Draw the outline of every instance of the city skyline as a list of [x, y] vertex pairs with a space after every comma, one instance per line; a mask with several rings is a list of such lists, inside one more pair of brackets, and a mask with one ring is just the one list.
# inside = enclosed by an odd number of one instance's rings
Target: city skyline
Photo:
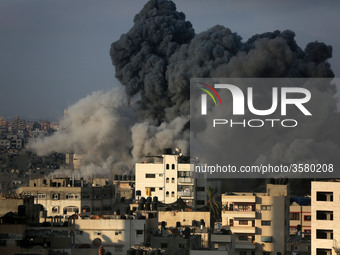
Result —
[[[1, 71], [0, 116], [7, 118], [13, 118], [18, 115], [24, 118], [46, 118], [52, 121], [60, 119], [63, 114], [63, 110], [94, 91], [101, 90], [107, 91], [114, 87], [121, 87], [120, 83], [114, 78], [114, 67], [111, 62], [109, 51], [111, 43], [119, 39], [120, 35], [127, 32], [133, 24], [133, 18], [141, 9], [147, 1], [103, 1], [98, 4], [91, 1], [54, 1], [50, 2], [38, 1], [33, 2], [9, 1], [1, 1], [0, 6], [2, 20], [1, 25], [0, 55], [2, 56]], [[339, 77], [340, 55], [340, 38], [335, 34], [340, 3], [308, 1], [276, 3], [268, 1], [244, 1], [236, 3], [228, 1], [222, 3], [218, 1], [210, 2], [187, 0], [189, 1], [175, 1], [178, 11], [184, 12], [186, 19], [192, 23], [196, 33], [201, 32], [217, 24], [225, 26], [237, 33], [246, 41], [252, 35], [269, 31], [290, 29], [295, 32], [298, 45], [303, 49], [308, 42], [319, 41], [333, 46], [333, 57], [330, 61], [336, 77]]]

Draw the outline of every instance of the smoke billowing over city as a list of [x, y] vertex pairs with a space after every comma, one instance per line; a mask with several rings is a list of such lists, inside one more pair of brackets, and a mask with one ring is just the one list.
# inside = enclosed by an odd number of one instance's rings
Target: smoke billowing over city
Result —
[[[126, 91], [115, 89], [107, 93], [95, 92], [70, 107], [67, 115], [62, 122], [62, 130], [51, 136], [31, 143], [30, 148], [40, 155], [46, 155], [52, 152], [73, 152], [82, 156], [82, 174], [87, 175], [91, 174], [124, 173], [133, 170], [133, 165], [147, 155], [159, 155], [165, 147], [180, 147], [185, 155], [189, 153], [189, 120], [190, 78], [231, 77], [247, 78], [252, 77], [310, 77], [329, 78], [335, 76], [327, 60], [332, 57], [332, 47], [321, 42], [311, 42], [302, 50], [295, 40], [295, 33], [289, 30], [268, 32], [255, 35], [245, 41], [236, 33], [227, 28], [228, 24], [218, 25], [196, 35], [192, 24], [185, 19], [185, 14], [177, 10], [174, 2], [163, 0], [150, 0], [135, 17], [133, 27], [117, 41], [112, 43], [110, 53], [117, 77]], [[336, 109], [334, 97], [336, 92], [335, 85], [328, 88], [320, 88], [319, 92], [324, 94], [325, 101], [330, 102], [326, 109], [321, 109], [327, 118], [335, 119], [333, 114]], [[265, 139], [269, 157], [276, 157], [275, 153], [282, 149], [269, 138]], [[138, 98], [137, 102], [132, 102], [132, 98]]]

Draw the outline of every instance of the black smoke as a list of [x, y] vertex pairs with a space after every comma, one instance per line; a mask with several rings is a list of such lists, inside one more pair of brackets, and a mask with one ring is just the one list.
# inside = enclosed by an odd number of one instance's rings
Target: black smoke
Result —
[[236, 77], [241, 78], [256, 77], [335, 77], [327, 60], [332, 57], [332, 47], [320, 42], [311, 42], [302, 50], [295, 41], [295, 33], [291, 30], [270, 32], [254, 35], [244, 43], [238, 34], [223, 26], [217, 25], [199, 34], [195, 34], [191, 23], [185, 20], [185, 16], [182, 12], [178, 12], [174, 3], [166, 0], [150, 0], [135, 17], [133, 27], [117, 41], [112, 43], [110, 53], [118, 80], [124, 85], [128, 97], [141, 93], [140, 108], [145, 118], [154, 120], [158, 124], [164, 121], [170, 121], [179, 116], [185, 116], [189, 114], [189, 86], [190, 78], [198, 77], [202, 78], [217, 77]]

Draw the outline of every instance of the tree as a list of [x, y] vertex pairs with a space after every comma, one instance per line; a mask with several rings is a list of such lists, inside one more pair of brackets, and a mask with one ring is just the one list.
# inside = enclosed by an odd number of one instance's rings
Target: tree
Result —
[[211, 224], [213, 227], [213, 224], [216, 220], [220, 218], [221, 210], [221, 202], [219, 201], [220, 195], [219, 193], [218, 195], [217, 189], [214, 187], [208, 186], [206, 191], [207, 195], [207, 206], [210, 212], [211, 220]]

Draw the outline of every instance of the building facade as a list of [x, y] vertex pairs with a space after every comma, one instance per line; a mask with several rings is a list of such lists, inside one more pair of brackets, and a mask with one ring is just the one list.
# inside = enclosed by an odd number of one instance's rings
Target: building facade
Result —
[[340, 211], [340, 182], [336, 181], [313, 181], [311, 187], [312, 187], [311, 194], [311, 215], [312, 219], [311, 223], [312, 229], [311, 237], [312, 251], [312, 255], [326, 255], [337, 254], [340, 250], [340, 217], [339, 219]]
[[267, 184], [267, 193], [234, 193], [222, 195], [222, 222], [223, 228], [229, 229], [235, 236], [235, 253], [238, 255], [249, 255], [256, 254], [267, 255], [280, 253], [284, 255], [286, 248], [286, 242], [288, 238], [289, 224], [288, 217], [289, 203], [287, 195], [287, 185], [271, 185]]
[[149, 162], [137, 163], [135, 167], [136, 177], [136, 198], [154, 196], [158, 197], [158, 201], [168, 204], [176, 202], [180, 197], [188, 206], [199, 207], [205, 205], [206, 201], [206, 178], [194, 178], [194, 168], [193, 164], [183, 162], [180, 155], [167, 154], [158, 157], [159, 161], [153, 163]]

